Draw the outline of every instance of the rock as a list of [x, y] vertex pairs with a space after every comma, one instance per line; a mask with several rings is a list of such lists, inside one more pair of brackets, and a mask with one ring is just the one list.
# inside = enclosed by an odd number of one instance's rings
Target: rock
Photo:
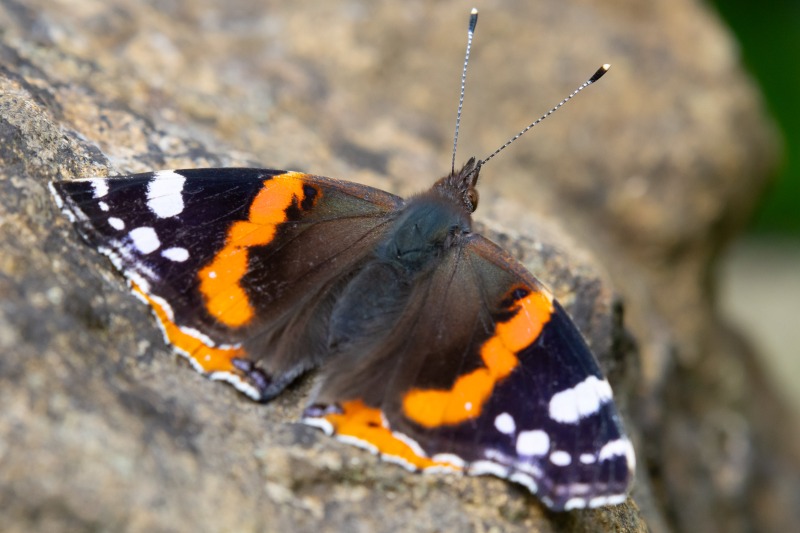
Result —
[[32, 1], [0, 4], [0, 85], [0, 296], [0, 406], [0, 505], [9, 531], [36, 530], [425, 530], [732, 531], [797, 523], [797, 454], [790, 426], [776, 427], [761, 414], [782, 408], [758, 378], [757, 357], [720, 324], [713, 307], [713, 259], [749, 213], [775, 159], [774, 136], [751, 84], [741, 72], [733, 45], [712, 16], [695, 3], [551, 2], [483, 8], [473, 51], [459, 156], [484, 155], [569, 92], [604, 61], [615, 64], [609, 76], [485, 167], [478, 214], [490, 237], [515, 252], [564, 302], [607, 370], [637, 446], [640, 465], [634, 497], [621, 507], [557, 515], [547, 512], [521, 488], [497, 479], [413, 475], [296, 423], [313, 375], [268, 405], [255, 405], [222, 385], [209, 383], [171, 355], [146, 309], [131, 297], [109, 263], [82, 244], [48, 198], [46, 181], [167, 168], [250, 165], [301, 170], [358, 181], [408, 195], [447, 171], [467, 13], [462, 4], [328, 2], [324, 6], [231, 0], [223, 5], [176, 1], [159, 8], [113, 0], [97, 6]]

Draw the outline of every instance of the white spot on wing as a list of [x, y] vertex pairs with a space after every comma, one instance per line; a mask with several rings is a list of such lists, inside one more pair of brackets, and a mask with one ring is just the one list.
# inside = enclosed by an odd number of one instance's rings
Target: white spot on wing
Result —
[[[425, 452], [416, 440], [400, 432], [392, 431], [393, 437], [402, 442], [406, 444], [411, 449], [413, 453], [419, 457], [426, 458], [428, 457]], [[384, 422], [384, 427], [388, 427], [388, 423]]]
[[125, 225], [124, 221], [119, 218], [115, 217], [109, 217], [108, 220], [109, 225], [110, 225], [115, 229], [120, 231], [124, 229]]
[[592, 464], [596, 462], [596, 457], [594, 454], [588, 453], [584, 453], [580, 455], [580, 462], [584, 464]]
[[627, 494], [619, 494], [613, 495], [607, 497], [605, 505], [619, 505], [623, 503], [627, 500]]
[[409, 471], [414, 472], [419, 470], [415, 465], [409, 462], [401, 457], [382, 453], [380, 456], [382, 460], [390, 463], [398, 465], [404, 468]]
[[[256, 401], [261, 401], [261, 395], [259, 391], [249, 383], [238, 376], [229, 372], [214, 372], [207, 375], [209, 378], [216, 381], [223, 381], [232, 385], [238, 390], [252, 399]], [[196, 362], [192, 356], [189, 356], [189, 359], [193, 364], [198, 372], [205, 373], [200, 365], [195, 366]]]
[[49, 182], [48, 187], [51, 193], [54, 198], [59, 209], [64, 209], [64, 203], [62, 198], [60, 194], [57, 190], [55, 186], [55, 182]]
[[607, 442], [601, 449], [598, 455], [598, 459], [601, 461], [607, 460], [617, 456], [625, 456], [629, 469], [634, 470], [635, 468], [635, 456], [633, 448], [630, 442], [626, 437]]
[[567, 466], [571, 464], [572, 460], [571, 456], [568, 452], [561, 450], [555, 450], [550, 455], [550, 461], [554, 464], [558, 466]]
[[596, 414], [601, 407], [612, 399], [612, 394], [610, 386], [607, 381], [591, 375], [573, 387], [554, 394], [549, 403], [549, 414], [552, 419], [561, 423], [576, 424], [581, 418]]
[[310, 417], [305, 417], [300, 421], [308, 426], [315, 427], [320, 429], [328, 435], [332, 435], [334, 433], [334, 429], [332, 424], [324, 418]]
[[148, 254], [158, 249], [161, 244], [155, 231], [152, 227], [145, 226], [136, 228], [130, 231], [129, 235], [132, 240], [134, 245], [139, 252], [143, 254]]
[[184, 203], [182, 193], [186, 178], [172, 171], [160, 171], [155, 173], [153, 178], [149, 182], [147, 188], [147, 204], [150, 210], [160, 218], [167, 218], [175, 216], [181, 213], [184, 208]]
[[464, 460], [458, 456], [453, 454], [444, 453], [434, 455], [431, 459], [435, 462], [440, 463], [447, 463], [454, 468], [462, 468], [465, 464]]
[[614, 495], [602, 496], [598, 496], [591, 499], [588, 503], [588, 507], [593, 508], [609, 505], [618, 505], [624, 503], [627, 499], [627, 494], [612, 494]]
[[373, 454], [378, 455], [379, 451], [377, 447], [371, 443], [349, 435], [336, 434], [336, 439], [347, 444], [358, 447], [367, 451]]
[[450, 474], [458, 471], [458, 467], [454, 465], [435, 465], [422, 468], [422, 472], [426, 474]]
[[95, 179], [91, 180], [91, 184], [93, 191], [94, 198], [101, 198], [105, 196], [109, 191], [108, 184], [106, 179]]
[[99, 201], [98, 204], [98, 205], [102, 211], [106, 212], [110, 209], [108, 204], [107, 203], [103, 201]]
[[165, 258], [175, 262], [182, 262], [186, 261], [189, 257], [189, 252], [185, 248], [179, 247], [173, 247], [162, 251], [161, 254]]
[[592, 508], [600, 507], [606, 505], [608, 501], [608, 496], [597, 496], [589, 500], [588, 506]]
[[586, 499], [579, 497], [575, 497], [568, 500], [567, 501], [564, 506], [564, 510], [567, 511], [574, 509], [579, 509], [584, 508], [588, 505]]
[[549, 451], [550, 443], [550, 439], [547, 433], [541, 430], [521, 431], [517, 437], [516, 448], [518, 454], [526, 456], [539, 456], [544, 455]]
[[504, 434], [509, 435], [513, 434], [516, 430], [516, 426], [515, 422], [513, 418], [510, 414], [506, 413], [502, 413], [495, 418], [494, 424], [497, 430]]
[[469, 465], [469, 474], [474, 476], [490, 474], [500, 478], [504, 478], [508, 476], [508, 468], [495, 462], [480, 460], [474, 462]]
[[522, 484], [524, 486], [529, 489], [531, 493], [536, 494], [538, 491], [538, 486], [535, 480], [530, 476], [524, 473], [520, 472], [514, 472], [508, 479], [511, 481]]

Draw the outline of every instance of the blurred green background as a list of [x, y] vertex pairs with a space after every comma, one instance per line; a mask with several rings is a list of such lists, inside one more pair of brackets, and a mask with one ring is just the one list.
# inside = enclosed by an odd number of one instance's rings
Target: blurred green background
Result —
[[784, 159], [773, 186], [757, 213], [751, 227], [756, 233], [769, 233], [800, 237], [800, 0], [767, 0], [760, 2], [749, 0], [709, 0], [739, 39], [744, 63], [760, 85], [770, 110], [784, 137]]
[[790, 402], [800, 422], [800, 389], [797, 385], [797, 378], [800, 374], [800, 330], [798, 320], [800, 309], [800, 0], [767, 0], [757, 3], [750, 0], [708, 0], [728, 24], [740, 43], [743, 62], [760, 86], [770, 113], [783, 134], [784, 150], [783, 162], [747, 233], [733, 243], [726, 251], [719, 264], [719, 303], [722, 314], [755, 348], [777, 392]]

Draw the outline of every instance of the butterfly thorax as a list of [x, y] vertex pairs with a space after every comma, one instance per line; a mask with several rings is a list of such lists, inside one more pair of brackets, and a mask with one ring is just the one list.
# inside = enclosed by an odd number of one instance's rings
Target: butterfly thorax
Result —
[[377, 251], [378, 259], [395, 264], [410, 272], [419, 271], [435, 263], [442, 253], [456, 245], [464, 235], [471, 233], [471, 214], [477, 206], [477, 192], [474, 187], [480, 170], [475, 167], [475, 159], [470, 159], [460, 171], [453, 172], [437, 181], [428, 191], [409, 199], [407, 204], [395, 221], [388, 237]]
[[377, 251], [378, 259], [396, 265], [409, 272], [424, 270], [436, 262], [443, 252], [455, 245], [462, 236], [471, 231], [471, 216], [460, 205], [441, 197], [434, 189], [411, 200], [395, 222], [388, 238]]
[[335, 351], [353, 351], [352, 342], [369, 342], [385, 332], [386, 324], [391, 323], [406, 309], [414, 286], [422, 282], [442, 264], [449, 251], [457, 249], [471, 233], [471, 214], [474, 209], [474, 161], [469, 161], [462, 170], [452, 173], [437, 181], [428, 191], [410, 198], [394, 220], [386, 237], [354, 277], [348, 280], [332, 311], [329, 326], [328, 347]]

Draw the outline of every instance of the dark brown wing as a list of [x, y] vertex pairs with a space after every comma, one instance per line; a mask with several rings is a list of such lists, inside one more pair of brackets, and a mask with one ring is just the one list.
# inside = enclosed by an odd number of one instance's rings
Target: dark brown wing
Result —
[[318, 363], [325, 355], [325, 313], [313, 313], [330, 298], [384, 234], [388, 222], [403, 202], [400, 198], [373, 188], [312, 175], [273, 170], [229, 168], [156, 172], [116, 178], [88, 179], [53, 183], [51, 187], [59, 205], [74, 222], [85, 239], [108, 256], [131, 283], [135, 294], [151, 305], [169, 342], [199, 370], [213, 378], [229, 381], [254, 399], [271, 398], [298, 374]]
[[531, 274], [500, 248], [478, 235], [471, 235], [460, 245], [450, 249], [436, 268], [414, 280], [405, 302], [385, 321], [392, 326], [382, 334], [374, 334], [329, 361], [316, 398], [306, 412], [305, 422], [369, 448], [412, 469], [456, 469], [472, 474], [494, 474], [523, 484], [555, 510], [618, 503], [625, 500], [634, 468], [633, 450], [622, 429], [609, 386], [585, 342], [562, 308]]

